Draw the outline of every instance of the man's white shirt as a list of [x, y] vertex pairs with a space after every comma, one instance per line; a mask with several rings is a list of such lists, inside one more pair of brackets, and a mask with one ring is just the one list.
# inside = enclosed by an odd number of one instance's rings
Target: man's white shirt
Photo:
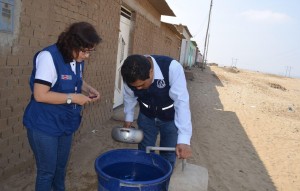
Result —
[[[169, 94], [170, 98], [174, 101], [175, 116], [174, 119], [175, 124], [178, 129], [178, 137], [177, 144], [186, 144], [190, 145], [190, 141], [192, 134], [192, 129], [191, 116], [189, 102], [189, 95], [187, 89], [185, 76], [183, 68], [180, 63], [174, 60], [170, 63], [169, 70], [169, 83], [170, 87]], [[137, 98], [134, 94], [134, 92], [130, 89], [126, 83], [124, 83], [124, 105], [125, 121], [132, 122], [134, 117], [134, 109], [137, 102]], [[153, 57], [151, 57], [153, 63], [154, 71], [154, 79], [152, 80], [159, 79], [164, 79], [161, 71], [157, 63]]]

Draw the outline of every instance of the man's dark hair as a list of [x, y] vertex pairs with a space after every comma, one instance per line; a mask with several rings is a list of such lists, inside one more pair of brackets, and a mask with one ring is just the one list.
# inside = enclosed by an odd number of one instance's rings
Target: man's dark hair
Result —
[[74, 51], [78, 54], [80, 50], [88, 48], [88, 49], [93, 48], [98, 44], [99, 44], [102, 39], [99, 36], [95, 29], [90, 23], [84, 22], [78, 22], [71, 24], [65, 31], [60, 34], [56, 43], [58, 48], [62, 54], [66, 62], [70, 62], [73, 61], [73, 51]]
[[143, 81], [149, 78], [150, 77], [149, 74], [151, 68], [151, 64], [150, 62], [145, 56], [141, 55], [129, 55], [125, 60], [121, 68], [121, 74], [125, 83], [130, 84], [136, 81], [137, 80], [143, 80]]

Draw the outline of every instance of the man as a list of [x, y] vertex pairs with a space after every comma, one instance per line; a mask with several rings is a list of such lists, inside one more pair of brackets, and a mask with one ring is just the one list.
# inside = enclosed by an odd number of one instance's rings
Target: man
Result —
[[124, 127], [130, 127], [133, 121], [135, 104], [139, 101], [140, 110], [137, 122], [139, 127], [144, 133], [144, 138], [138, 146], [139, 150], [145, 150], [146, 146], [155, 146], [158, 133], [160, 133], [160, 147], [175, 147], [177, 152], [167, 151], [161, 151], [160, 155], [169, 161], [174, 168], [176, 157], [183, 159], [190, 157], [192, 153], [190, 145], [190, 141], [192, 134], [192, 130], [191, 117], [189, 105], [189, 96], [186, 85], [186, 81], [183, 69], [180, 63], [170, 57], [154, 55], [132, 55], [127, 57], [121, 69], [121, 73], [124, 81], [124, 108], [125, 118]]

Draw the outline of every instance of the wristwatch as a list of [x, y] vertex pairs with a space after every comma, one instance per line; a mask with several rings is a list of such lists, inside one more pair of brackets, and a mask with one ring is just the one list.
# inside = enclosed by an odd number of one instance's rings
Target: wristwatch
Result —
[[67, 98], [66, 102], [67, 104], [71, 104], [72, 102], [72, 98], [71, 94], [67, 94]]

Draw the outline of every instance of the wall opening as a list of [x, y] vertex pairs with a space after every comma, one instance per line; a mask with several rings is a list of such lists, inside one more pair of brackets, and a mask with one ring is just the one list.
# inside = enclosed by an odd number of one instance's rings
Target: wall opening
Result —
[[13, 33], [14, 27], [14, 9], [15, 5], [14, 4], [14, 0], [0, 0], [0, 32]]

